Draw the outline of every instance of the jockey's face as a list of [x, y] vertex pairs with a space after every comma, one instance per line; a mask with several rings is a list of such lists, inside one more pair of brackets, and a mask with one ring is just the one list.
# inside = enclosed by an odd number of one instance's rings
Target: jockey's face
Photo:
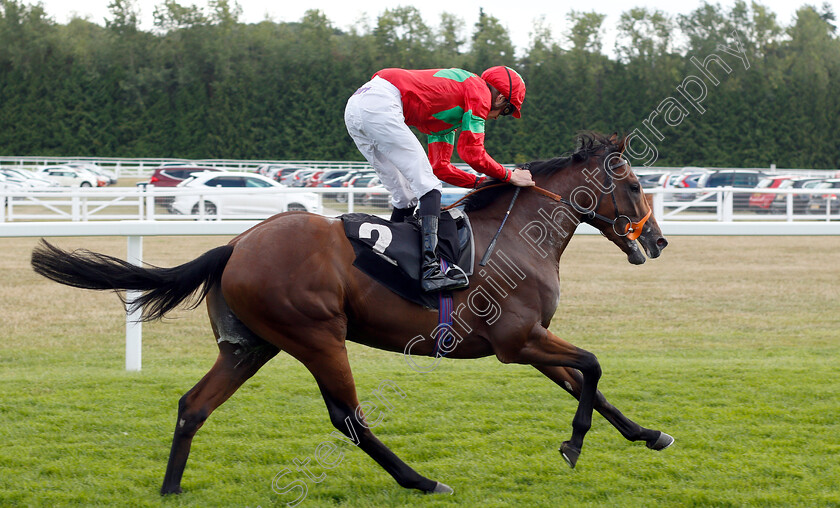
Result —
[[493, 90], [492, 106], [487, 118], [489, 120], [496, 120], [500, 115], [510, 114], [512, 111], [512, 107], [504, 96], [497, 91]]

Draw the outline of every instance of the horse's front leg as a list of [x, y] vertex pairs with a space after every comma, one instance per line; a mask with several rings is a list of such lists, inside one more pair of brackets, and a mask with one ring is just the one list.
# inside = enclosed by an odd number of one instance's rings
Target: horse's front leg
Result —
[[524, 341], [519, 344], [516, 351], [496, 352], [501, 361], [551, 367], [569, 367], [580, 371], [582, 379], [578, 400], [579, 404], [572, 423], [573, 430], [571, 439], [562, 443], [560, 450], [567, 463], [574, 468], [582, 448], [584, 437], [591, 426], [592, 415], [597, 393], [597, 385], [601, 375], [601, 368], [595, 355], [559, 338], [537, 323], [530, 331]]
[[[663, 432], [642, 427], [627, 417], [615, 407], [609, 403], [601, 392], [597, 390], [595, 398], [594, 408], [622, 434], [628, 441], [635, 441], [644, 440], [648, 448], [656, 450], [662, 450], [673, 444], [674, 438]], [[579, 400], [581, 390], [582, 374], [573, 368], [553, 366], [538, 366], [534, 367]]]

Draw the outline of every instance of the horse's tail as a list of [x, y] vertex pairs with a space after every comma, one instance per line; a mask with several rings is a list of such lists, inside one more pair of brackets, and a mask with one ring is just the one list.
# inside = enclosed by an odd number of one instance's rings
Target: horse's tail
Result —
[[[141, 267], [117, 258], [83, 249], [67, 252], [43, 240], [33, 251], [31, 262], [35, 272], [61, 284], [86, 289], [115, 291], [131, 311], [143, 307], [142, 321], [149, 321], [162, 318], [165, 314], [192, 297], [192, 302], [187, 308], [196, 308], [212, 286], [220, 281], [223, 270], [233, 251], [233, 245], [221, 246], [208, 251], [196, 259], [172, 268]], [[133, 290], [142, 292], [141, 296], [127, 301], [121, 290]]]

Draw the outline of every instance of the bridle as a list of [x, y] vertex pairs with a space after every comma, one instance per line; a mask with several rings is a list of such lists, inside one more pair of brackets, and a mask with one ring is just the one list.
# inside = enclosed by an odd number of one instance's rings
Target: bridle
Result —
[[[616, 235], [627, 237], [630, 241], [635, 240], [640, 236], [644, 226], [651, 215], [652, 211], [650, 207], [645, 217], [634, 223], [628, 216], [620, 214], [615, 195], [615, 187], [613, 183], [613, 171], [625, 165], [629, 166], [629, 162], [623, 158], [623, 149], [618, 155], [618, 161], [607, 166], [604, 189], [610, 189], [610, 195], [615, 213], [615, 218], [610, 218], [595, 212], [599, 208], [605, 193], [602, 189], [594, 207], [590, 211], [560, 196], [540, 188], [534, 188], [539, 192], [573, 208], [583, 216], [582, 221], [589, 223], [595, 219], [611, 225]], [[606, 162], [611, 154], [604, 157]]]
[[[610, 218], [596, 212], [606, 192], [602, 190], [593, 208], [589, 210], [557, 194], [537, 186], [532, 186], [533, 190], [556, 201], [569, 206], [582, 215], [581, 221], [589, 223], [594, 220], [599, 220], [607, 224], [611, 225], [616, 235], [626, 237], [632, 241], [637, 239], [641, 234], [644, 227], [652, 212], [650, 208], [644, 217], [638, 221], [634, 222], [626, 215], [620, 214], [615, 195], [615, 188], [613, 184], [613, 170], [629, 164], [627, 160], [623, 158], [623, 149], [618, 156], [619, 160], [607, 167], [604, 189], [611, 189], [610, 195], [615, 213], [615, 218]], [[499, 183], [480, 188], [466, 195], [451, 205], [444, 208], [446, 210], [453, 208], [470, 196], [480, 191], [508, 184], [504, 183]], [[507, 211], [505, 220], [509, 214], [519, 192], [516, 192]], [[522, 169], [529, 169], [530, 163], [523, 166]], [[606, 162], [611, 154], [604, 157]], [[501, 226], [496, 236], [501, 232]], [[502, 228], [505, 221], [503, 219]]]

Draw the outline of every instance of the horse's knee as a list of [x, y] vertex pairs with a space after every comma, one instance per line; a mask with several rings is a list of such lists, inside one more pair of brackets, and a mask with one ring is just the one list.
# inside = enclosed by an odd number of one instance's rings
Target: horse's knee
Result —
[[596, 355], [587, 351], [581, 350], [581, 356], [579, 362], [578, 368], [583, 375], [586, 381], [598, 381], [603, 373]]
[[189, 400], [189, 392], [179, 399], [178, 421], [176, 427], [176, 433], [182, 436], [192, 436], [201, 427], [208, 417], [209, 413], [206, 408], [202, 407], [196, 408], [190, 407]]

